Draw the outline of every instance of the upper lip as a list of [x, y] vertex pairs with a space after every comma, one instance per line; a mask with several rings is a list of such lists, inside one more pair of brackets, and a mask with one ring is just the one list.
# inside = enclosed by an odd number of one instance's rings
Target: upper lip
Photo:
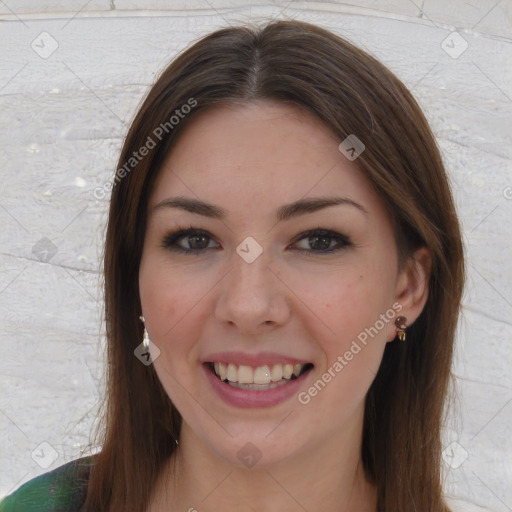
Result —
[[257, 354], [252, 354], [241, 352], [229, 351], [231, 352], [219, 352], [211, 354], [203, 358], [203, 363], [214, 362], [231, 363], [239, 366], [244, 365], [256, 367], [273, 364], [305, 364], [310, 363], [310, 361], [272, 352], [261, 352]]

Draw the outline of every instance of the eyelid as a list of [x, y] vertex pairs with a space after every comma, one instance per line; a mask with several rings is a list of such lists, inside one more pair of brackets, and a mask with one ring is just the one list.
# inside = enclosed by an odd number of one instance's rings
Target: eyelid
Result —
[[320, 251], [316, 251], [305, 249], [295, 249], [295, 250], [315, 256], [320, 256], [329, 254], [333, 254], [343, 249], [353, 245], [349, 237], [346, 235], [330, 229], [319, 227], [305, 231], [296, 236], [292, 244], [295, 244], [301, 240], [317, 236], [324, 236], [338, 242], [338, 246], [327, 250]]
[[174, 230], [163, 237], [162, 246], [165, 249], [173, 250], [177, 252], [192, 253], [200, 254], [206, 250], [212, 248], [196, 249], [188, 249], [178, 246], [176, 241], [188, 236], [204, 236], [209, 239], [214, 241], [218, 244], [213, 236], [206, 230], [200, 228], [196, 228], [191, 225], [188, 227], [178, 227]]
[[[302, 240], [316, 236], [325, 236], [333, 240], [337, 241], [337, 245], [332, 248], [316, 251], [310, 249], [298, 248], [293, 250], [313, 256], [324, 256], [328, 254], [334, 254], [353, 245], [349, 237], [337, 231], [320, 227], [319, 227], [300, 232], [293, 240], [291, 246]], [[191, 224], [188, 228], [182, 227], [178, 227], [172, 232], [163, 237], [162, 248], [179, 253], [200, 255], [204, 253], [209, 249], [218, 249], [218, 247], [207, 247], [199, 249], [188, 249], [178, 245], [177, 241], [187, 236], [203, 236], [220, 245], [210, 233], [204, 229], [193, 227]]]

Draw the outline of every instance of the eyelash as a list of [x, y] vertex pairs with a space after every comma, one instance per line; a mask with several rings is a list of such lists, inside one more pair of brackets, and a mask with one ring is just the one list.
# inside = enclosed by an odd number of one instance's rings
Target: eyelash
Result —
[[[216, 249], [218, 248], [186, 249], [176, 244], [181, 238], [193, 236], [203, 236], [213, 241], [213, 239], [208, 232], [191, 226], [190, 228], [181, 228], [165, 236], [163, 240], [162, 247], [178, 253], [200, 255], [205, 251], [209, 249]], [[313, 255], [319, 255], [335, 253], [352, 245], [352, 243], [348, 237], [332, 230], [317, 228], [302, 233], [296, 237], [293, 244], [307, 238], [320, 237], [324, 237], [336, 240], [337, 244], [334, 248], [319, 251], [315, 251], [307, 249], [296, 249], [299, 251], [309, 253]]]

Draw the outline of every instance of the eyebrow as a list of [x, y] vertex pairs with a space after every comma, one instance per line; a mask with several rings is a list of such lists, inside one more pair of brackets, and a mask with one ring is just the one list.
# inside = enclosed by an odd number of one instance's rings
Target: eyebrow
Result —
[[[328, 196], [329, 197], [308, 198], [304, 198], [278, 208], [275, 217], [277, 221], [285, 221], [298, 216], [315, 212], [328, 207], [342, 205], [346, 205], [354, 207], [366, 214], [368, 214], [367, 210], [360, 204], [348, 198], [344, 197]], [[175, 208], [184, 210], [196, 214], [216, 219], [224, 219], [229, 212], [223, 208], [197, 199], [180, 196], [163, 199], [153, 207], [153, 211], [165, 208]]]

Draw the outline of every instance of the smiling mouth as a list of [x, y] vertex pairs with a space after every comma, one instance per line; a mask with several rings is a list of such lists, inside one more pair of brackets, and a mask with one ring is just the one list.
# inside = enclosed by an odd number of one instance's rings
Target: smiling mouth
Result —
[[232, 387], [248, 390], [263, 391], [287, 384], [301, 377], [314, 367], [312, 363], [302, 364], [281, 364], [265, 365], [254, 368], [250, 366], [242, 365], [236, 365], [232, 363], [212, 362], [204, 363], [213, 374], [220, 380]]

